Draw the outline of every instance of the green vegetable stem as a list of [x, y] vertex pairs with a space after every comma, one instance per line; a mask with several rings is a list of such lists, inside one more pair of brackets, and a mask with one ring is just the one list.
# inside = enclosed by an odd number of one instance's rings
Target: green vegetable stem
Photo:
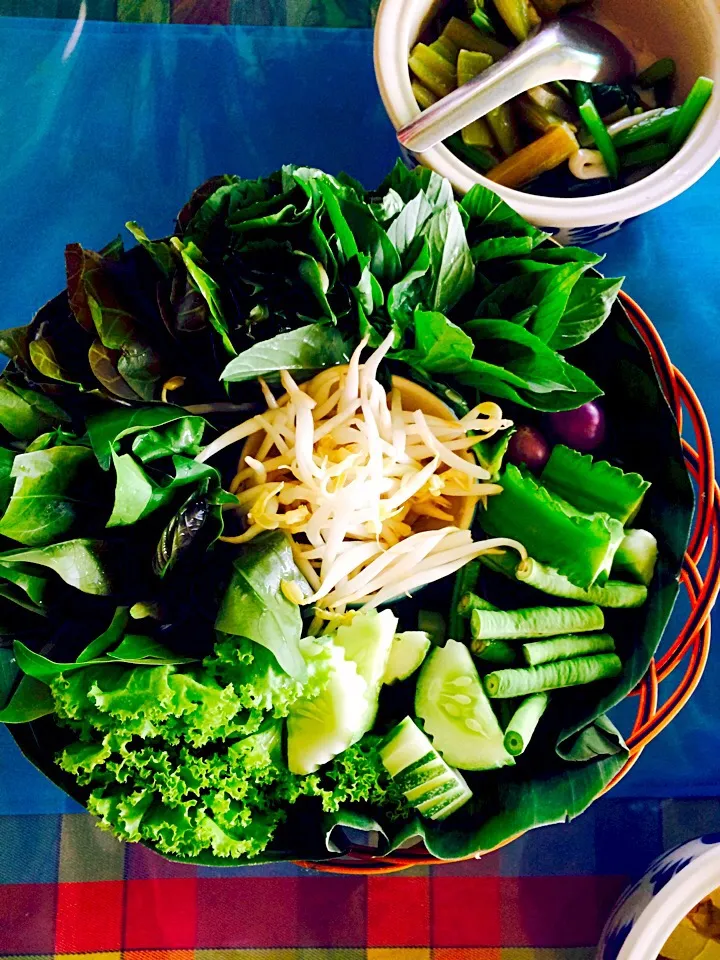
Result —
[[666, 138], [674, 126], [675, 118], [679, 111], [678, 107], [672, 107], [629, 126], [613, 135], [613, 141], [617, 149], [621, 150], [637, 146], [650, 140], [658, 140]]
[[609, 634], [603, 633], [580, 635], [568, 635], [529, 643], [522, 645], [522, 653], [525, 661], [529, 666], [533, 666], [581, 656], [615, 652], [615, 644], [613, 639]]
[[525, 639], [556, 636], [601, 630], [604, 625], [604, 616], [602, 610], [596, 606], [576, 607], [543, 607], [527, 608], [511, 611], [496, 611], [474, 610], [471, 615], [471, 633], [474, 640], [497, 639]]
[[585, 590], [576, 586], [555, 570], [531, 558], [519, 562], [514, 574], [518, 580], [549, 595], [580, 601], [606, 608], [631, 608], [641, 606], [647, 601], [647, 586], [635, 583], [626, 583], [616, 580], [609, 580], [602, 586], [593, 585]]
[[535, 693], [566, 688], [614, 678], [622, 672], [622, 663], [616, 654], [607, 653], [594, 656], [578, 658], [524, 668], [501, 670], [488, 674], [484, 679], [485, 690], [490, 698], [505, 698], [525, 696]]
[[669, 139], [670, 150], [674, 153], [678, 151], [694, 128], [712, 95], [714, 87], [714, 82], [706, 77], [699, 77], [675, 118], [675, 121]]
[[594, 141], [604, 160], [610, 176], [614, 181], [619, 177], [620, 166], [616, 148], [610, 135], [595, 105], [589, 85], [579, 81], [576, 85], [576, 103], [588, 133]]
[[539, 692], [529, 696], [523, 700], [513, 715], [505, 731], [504, 745], [507, 751], [513, 756], [517, 756], [523, 753], [533, 735], [542, 716], [547, 708], [549, 701], [548, 693]]
[[470, 590], [462, 595], [457, 605], [457, 610], [461, 617], [468, 618], [471, 616], [473, 610], [497, 610], [498, 608]]
[[462, 608], [463, 599], [474, 590], [477, 584], [481, 567], [480, 561], [475, 560], [468, 563], [456, 573], [450, 610], [449, 623], [449, 636], [453, 639], [460, 640], [464, 639], [466, 627], [465, 617], [469, 617], [469, 612], [465, 613]]

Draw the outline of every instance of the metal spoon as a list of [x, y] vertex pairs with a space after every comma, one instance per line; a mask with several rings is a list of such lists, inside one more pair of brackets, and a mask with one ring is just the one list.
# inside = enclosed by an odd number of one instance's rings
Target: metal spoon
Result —
[[415, 152], [424, 152], [470, 123], [522, 93], [536, 86], [558, 80], [575, 80], [599, 83], [616, 83], [634, 74], [635, 66], [633, 56], [616, 36], [598, 23], [577, 16], [568, 16], [541, 27], [533, 36], [478, 76], [440, 100], [398, 131], [397, 138], [403, 146]]

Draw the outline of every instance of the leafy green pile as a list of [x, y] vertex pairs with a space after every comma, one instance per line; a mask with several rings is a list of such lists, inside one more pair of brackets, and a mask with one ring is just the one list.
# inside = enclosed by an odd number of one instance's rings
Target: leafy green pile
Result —
[[140, 244], [125, 252], [119, 239], [99, 254], [71, 244], [66, 251], [68, 290], [40, 310], [29, 327], [6, 331], [0, 345], [13, 359], [0, 390], [0, 422], [15, 435], [33, 434], [31, 418], [51, 417], [56, 404], [75, 410], [103, 398], [134, 402], [160, 400], [165, 383], [175, 387], [172, 397], [185, 405], [248, 399], [248, 390], [232, 386], [285, 368], [302, 377], [343, 360], [362, 334], [375, 346], [391, 329], [395, 335], [393, 357], [446, 387], [448, 381], [543, 411], [573, 409], [601, 394], [600, 387], [561, 354], [585, 340], [606, 320], [621, 282], [585, 275], [602, 257], [574, 248], [558, 248], [484, 187], [476, 186], [458, 205], [448, 182], [427, 170], [410, 173], [400, 163], [374, 195], [353, 180], [295, 166], [256, 181], [220, 176], [199, 187], [178, 216], [175, 236], [151, 242], [135, 222], [127, 225]]
[[[558, 248], [487, 190], [477, 187], [457, 204], [447, 183], [424, 169], [409, 173], [399, 165], [374, 194], [349, 179], [295, 166], [258, 180], [219, 176], [198, 189], [178, 216], [174, 237], [150, 241], [135, 223], [128, 225], [139, 245], [125, 251], [119, 239], [98, 254], [72, 244], [66, 251], [68, 288], [40, 310], [29, 325], [0, 332], [0, 347], [11, 359], [0, 380], [0, 716], [31, 760], [125, 839], [140, 839], [169, 856], [211, 863], [243, 863], [250, 859], [323, 858], [341, 851], [337, 824], [378, 830], [385, 852], [418, 835], [437, 857], [454, 857], [489, 848], [526, 828], [577, 814], [599, 794], [625, 761], [622, 741], [602, 714], [624, 698], [646, 671], [675, 598], [693, 502], [675, 423], [662, 396], [646, 349], [615, 302], [619, 283], [592, 272], [600, 258], [577, 248]], [[653, 484], [643, 506], [645, 526], [658, 534], [662, 551], [646, 607], [612, 629], [626, 666], [621, 678], [604, 688], [603, 700], [568, 696], [562, 711], [546, 718], [550, 734], [512, 769], [472, 780], [475, 797], [447, 826], [411, 817], [377, 757], [377, 738], [408, 711], [403, 684], [383, 690], [374, 730], [316, 774], [293, 776], [283, 760], [282, 721], [296, 702], [321, 690], [327, 678], [323, 648], [305, 647], [300, 610], [282, 595], [282, 580], [307, 588], [285, 543], [272, 536], [240, 549], [220, 541], [223, 508], [236, 500], [222, 485], [236, 464], [220, 455], [209, 466], [194, 459], [203, 446], [263, 403], [255, 377], [289, 369], [298, 380], [345, 360], [364, 335], [375, 345], [392, 331], [391, 368], [428, 387], [460, 409], [488, 396], [538, 411], [570, 410], [601, 394], [614, 431], [609, 459], [639, 471]], [[445, 580], [422, 592], [424, 607], [450, 610], [453, 584]], [[417, 600], [394, 604], [403, 630], [417, 627]]]

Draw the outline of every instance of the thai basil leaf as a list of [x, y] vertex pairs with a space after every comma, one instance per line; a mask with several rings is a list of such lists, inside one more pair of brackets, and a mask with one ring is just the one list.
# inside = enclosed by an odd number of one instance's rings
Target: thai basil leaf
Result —
[[453, 306], [472, 288], [474, 271], [465, 233], [460, 215], [456, 204], [452, 201], [449, 205], [440, 208], [427, 220], [422, 229], [422, 235], [427, 239], [430, 256], [430, 265], [431, 281], [427, 290], [428, 304], [431, 309], [446, 312]]
[[542, 273], [532, 296], [532, 301], [538, 306], [529, 325], [531, 332], [546, 343], [550, 341], [566, 309], [572, 290], [587, 268], [586, 264], [568, 263]]
[[547, 234], [532, 225], [489, 189], [477, 183], [462, 199], [461, 207], [469, 216], [469, 232], [472, 237], [477, 230], [483, 230], [487, 236], [489, 227], [497, 228], [497, 235], [507, 237], [511, 234], [528, 237], [534, 247], [547, 238]]
[[533, 248], [533, 239], [527, 235], [518, 237], [508, 237], [490, 238], [482, 241], [471, 247], [470, 252], [474, 262], [485, 261], [520, 255], [531, 252]]
[[258, 536], [243, 547], [234, 562], [232, 578], [222, 601], [215, 623], [216, 629], [224, 633], [245, 637], [264, 646], [274, 654], [281, 668], [294, 678], [304, 680], [308, 673], [299, 645], [302, 629], [301, 609], [285, 597], [282, 588], [283, 581], [297, 585], [306, 596], [310, 593], [310, 588], [294, 561], [290, 544], [283, 533], [272, 532]]
[[223, 381], [238, 382], [256, 379], [261, 376], [271, 379], [277, 379], [281, 370], [285, 369], [294, 376], [304, 379], [321, 369], [348, 362], [352, 346], [336, 328], [318, 323], [314, 323], [276, 336], [253, 346], [230, 361], [221, 374]]
[[557, 350], [564, 350], [582, 343], [604, 324], [610, 314], [623, 282], [622, 279], [591, 278], [583, 277], [578, 281], [569, 297], [566, 309], [557, 327], [547, 344]]
[[413, 245], [417, 253], [404, 276], [393, 285], [387, 294], [387, 312], [397, 332], [395, 347], [399, 347], [402, 341], [404, 333], [411, 321], [415, 310], [421, 303], [424, 293], [425, 281], [430, 265], [430, 255], [428, 243], [424, 238], [418, 238], [421, 243]]
[[395, 218], [389, 228], [387, 234], [402, 259], [419, 235], [424, 225], [433, 212], [433, 208], [424, 193], [418, 193], [400, 212]]
[[359, 250], [370, 256], [370, 269], [376, 278], [386, 284], [392, 284], [400, 273], [401, 266], [399, 254], [387, 233], [367, 209], [365, 205], [347, 200], [339, 202], [340, 210], [352, 233]]

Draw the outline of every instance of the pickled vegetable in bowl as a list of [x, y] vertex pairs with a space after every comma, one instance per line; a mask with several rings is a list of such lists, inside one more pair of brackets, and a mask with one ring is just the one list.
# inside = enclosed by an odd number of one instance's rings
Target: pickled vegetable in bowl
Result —
[[[673, 88], [676, 67], [672, 58], [667, 56], [648, 65], [627, 83], [612, 86], [579, 82], [549, 83], [532, 89], [467, 125], [445, 143], [468, 166], [501, 186], [551, 196], [586, 196], [628, 185], [658, 169], [678, 152], [695, 126], [712, 96], [713, 80], [700, 76], [683, 103], [676, 103]], [[466, 6], [451, 5], [442, 11], [410, 52], [409, 62], [413, 93], [422, 110], [477, 76], [528, 37], [541, 22], [556, 17], [572, 0], [469, 0]]]
[[657, 960], [717, 960], [720, 956], [720, 888], [718, 888], [696, 905], [681, 921], [666, 942]]

